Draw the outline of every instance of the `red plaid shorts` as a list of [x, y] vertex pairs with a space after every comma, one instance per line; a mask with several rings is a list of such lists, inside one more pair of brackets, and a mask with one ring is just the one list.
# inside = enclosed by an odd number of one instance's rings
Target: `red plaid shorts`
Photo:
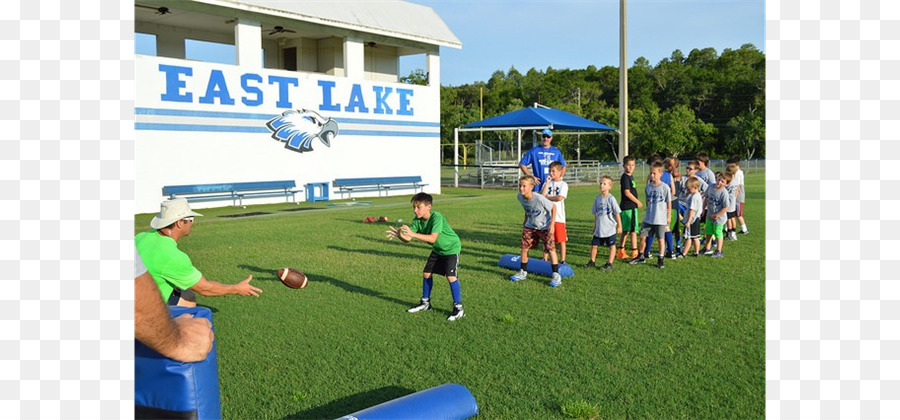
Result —
[[523, 227], [523, 231], [521, 241], [521, 249], [526, 250], [536, 248], [539, 243], [543, 244], [543, 248], [545, 252], [555, 252], [555, 243], [552, 235], [549, 234], [549, 230], [539, 230]]

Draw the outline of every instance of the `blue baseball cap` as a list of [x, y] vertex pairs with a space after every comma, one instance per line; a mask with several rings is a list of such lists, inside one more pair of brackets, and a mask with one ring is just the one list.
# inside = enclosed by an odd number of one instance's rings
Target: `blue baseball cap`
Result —
[[547, 128], [542, 131], [542, 136], [544, 135], [552, 137], [552, 135], [553, 135], [551, 130]]

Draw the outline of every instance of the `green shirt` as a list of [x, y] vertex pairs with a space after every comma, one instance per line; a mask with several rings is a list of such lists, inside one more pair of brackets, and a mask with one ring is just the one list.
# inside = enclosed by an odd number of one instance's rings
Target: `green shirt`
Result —
[[177, 244], [174, 239], [160, 234], [155, 230], [140, 233], [135, 236], [135, 246], [148, 271], [152, 276], [160, 289], [164, 303], [168, 300], [174, 288], [177, 287], [182, 290], [186, 290], [195, 285], [202, 278], [202, 273], [193, 266], [188, 255], [177, 248]]
[[458, 236], [449, 225], [444, 216], [440, 212], [431, 211], [431, 217], [427, 220], [419, 218], [414, 218], [411, 228], [413, 232], [428, 235], [437, 232], [439, 235], [433, 245], [433, 251], [439, 255], [446, 256], [459, 254], [461, 250], [461, 242]]

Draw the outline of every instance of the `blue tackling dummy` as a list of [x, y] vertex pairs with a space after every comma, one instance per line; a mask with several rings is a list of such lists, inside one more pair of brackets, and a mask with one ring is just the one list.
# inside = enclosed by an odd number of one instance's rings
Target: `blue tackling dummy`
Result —
[[[527, 265], [527, 270], [529, 274], [533, 273], [547, 277], [552, 277], [552, 271], [551, 263], [538, 258], [529, 258]], [[498, 266], [518, 271], [521, 267], [520, 260], [522, 256], [513, 254], [505, 254], [500, 258]], [[562, 278], [570, 277], [574, 277], [574, 270], [567, 264], [560, 264], [558, 267], [558, 272]]]

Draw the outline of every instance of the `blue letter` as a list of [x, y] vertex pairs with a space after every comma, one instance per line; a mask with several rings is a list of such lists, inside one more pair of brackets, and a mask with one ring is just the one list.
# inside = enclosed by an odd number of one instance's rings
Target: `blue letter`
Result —
[[355, 108], [359, 110], [358, 112], [368, 113], [368, 108], [365, 107], [361, 91], [361, 86], [358, 84], [354, 84], [351, 91], [350, 97], [348, 101], [348, 105], [343, 110], [349, 112], [354, 112], [353, 109]]
[[319, 110], [328, 111], [340, 111], [340, 106], [332, 103], [332, 98], [331, 91], [336, 86], [335, 82], [331, 81], [319, 80], [318, 84], [322, 89], [322, 102], [320, 106], [319, 105]]
[[386, 102], [387, 97], [389, 96], [393, 89], [390, 87], [373, 86], [373, 90], [376, 94], [376, 104], [374, 112], [376, 114], [385, 114], [389, 115], [393, 114], [393, 112]]
[[218, 70], [212, 70], [208, 84], [207, 90], [205, 96], [199, 98], [198, 103], [213, 104], [215, 98], [219, 98], [220, 104], [225, 105], [234, 105], [234, 100], [230, 97], [222, 71]]
[[413, 90], [409, 89], [396, 89], [399, 96], [399, 108], [397, 111], [397, 115], [406, 115], [413, 116], [413, 109], [408, 105], [410, 105], [408, 96], [413, 96]]
[[192, 76], [192, 68], [186, 67], [174, 66], [159, 64], [159, 70], [166, 73], [166, 92], [160, 96], [162, 101], [185, 102], [192, 102], [192, 93], [189, 92], [185, 94], [180, 93], [180, 90], [185, 87], [186, 83], [178, 77], [180, 74], [184, 74], [188, 76]]
[[247, 73], [247, 74], [242, 75], [241, 84], [246, 93], [251, 93], [256, 95], [256, 99], [251, 100], [246, 96], [242, 97], [242, 103], [248, 106], [258, 106], [262, 104], [263, 98], [262, 90], [257, 87], [252, 87], [248, 85], [248, 81], [252, 80], [261, 83], [263, 78], [260, 75]]
[[292, 78], [269, 75], [269, 84], [278, 84], [279, 88], [279, 99], [276, 104], [277, 107], [282, 108], [292, 108], [292, 104], [288, 97], [288, 85], [298, 86], [299, 83], [297, 78]]

